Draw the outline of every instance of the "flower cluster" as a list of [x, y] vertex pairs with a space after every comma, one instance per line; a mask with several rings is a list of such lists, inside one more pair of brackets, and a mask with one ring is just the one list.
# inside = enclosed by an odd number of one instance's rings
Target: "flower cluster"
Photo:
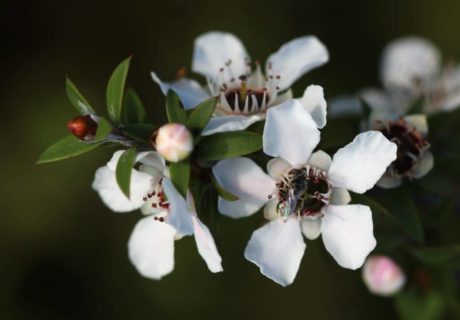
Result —
[[[283, 286], [293, 284], [306, 248], [304, 238], [314, 240], [321, 236], [325, 249], [341, 267], [354, 270], [363, 266], [363, 279], [371, 292], [385, 296], [393, 295], [409, 282], [403, 270], [391, 256], [398, 250], [388, 250], [385, 240], [381, 245], [377, 242], [375, 217], [388, 217], [404, 235], [391, 243], [403, 243], [410, 251], [411, 257], [426, 257], [419, 249], [425, 240], [423, 223], [413, 211], [417, 205], [407, 186], [428, 174], [434, 166], [433, 148], [438, 145], [428, 140], [428, 114], [439, 110], [450, 111], [460, 102], [460, 73], [451, 67], [441, 68], [439, 51], [428, 41], [416, 38], [397, 40], [385, 49], [381, 65], [383, 90], [365, 89], [355, 98], [335, 99], [329, 109], [321, 86], [312, 84], [306, 87], [302, 96], [296, 98], [290, 87], [307, 72], [328, 62], [329, 54], [323, 43], [314, 36], [305, 36], [290, 41], [268, 57], [263, 70], [258, 60], [252, 61], [241, 41], [231, 33], [209, 32], [196, 38], [190, 70], [206, 78], [206, 86], [187, 76], [182, 68], [173, 82], [162, 81], [154, 71], [150, 74], [165, 96], [167, 123], [157, 127], [150, 122], [141, 100], [133, 89], [124, 90], [131, 57], [126, 59], [113, 72], [107, 87], [107, 117], [98, 115], [70, 79], [66, 79], [66, 91], [72, 104], [80, 114], [68, 122], [69, 135], [48, 148], [40, 157], [39, 163], [51, 162], [82, 154], [104, 144], [117, 148], [109, 162], [96, 170], [92, 186], [109, 209], [115, 212], [128, 212], [140, 209], [143, 216], [134, 227], [128, 242], [129, 258], [141, 275], [158, 280], [174, 269], [174, 242], [185, 236], [194, 236], [198, 252], [212, 273], [223, 271], [221, 254], [215, 240], [215, 226], [206, 218], [218, 214], [237, 219], [259, 214], [264, 221], [248, 240], [243, 256], [259, 267], [262, 274]], [[340, 124], [343, 115], [355, 117], [357, 122]], [[326, 126], [328, 117], [337, 122]], [[430, 199], [429, 207], [441, 202]], [[366, 195], [376, 185], [383, 187]], [[367, 258], [375, 248], [378, 254]], [[391, 198], [387, 209], [385, 198]]]

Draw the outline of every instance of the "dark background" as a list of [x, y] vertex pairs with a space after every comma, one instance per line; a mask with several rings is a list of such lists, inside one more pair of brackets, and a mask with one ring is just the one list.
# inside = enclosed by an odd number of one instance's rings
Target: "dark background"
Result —
[[148, 75], [153, 69], [166, 79], [172, 79], [178, 67], [190, 65], [193, 40], [200, 33], [211, 30], [232, 31], [242, 39], [253, 59], [263, 60], [282, 44], [295, 37], [307, 34], [317, 35], [330, 49], [331, 62], [302, 78], [293, 88], [298, 96], [308, 83], [322, 84], [328, 97], [354, 91], [365, 85], [378, 83], [378, 61], [381, 50], [387, 41], [402, 35], [415, 34], [430, 38], [441, 48], [446, 59], [459, 59], [460, 2], [455, 0], [431, 1], [412, 0], [404, 1], [268, 1], [113, 1], [78, 1], [2, 1], [0, 7], [0, 104], [1, 108], [0, 163], [1, 180], [0, 201], [0, 319], [81, 319], [104, 318], [119, 319], [136, 318], [171, 319], [175, 318], [232, 319], [262, 318], [267, 319], [392, 319], [396, 317], [391, 300], [371, 296], [361, 282], [360, 273], [341, 269], [324, 250], [321, 240], [310, 241], [295, 283], [287, 288], [282, 288], [261, 275], [256, 267], [243, 259], [244, 246], [259, 222], [257, 218], [242, 220], [221, 219], [221, 253], [224, 259], [224, 274], [210, 274], [198, 255], [192, 237], [176, 242], [176, 269], [159, 283], [139, 277], [127, 258], [126, 245], [130, 233], [140, 214], [114, 214], [105, 207], [90, 187], [95, 169], [107, 162], [113, 150], [103, 149], [76, 159], [40, 166], [34, 164], [41, 151], [66, 134], [65, 122], [76, 115], [65, 94], [64, 85], [65, 73], [69, 75], [100, 114], [104, 112], [105, 85], [114, 67], [131, 53], [133, 57], [128, 83], [138, 90], [154, 123], [163, 121], [164, 97]]

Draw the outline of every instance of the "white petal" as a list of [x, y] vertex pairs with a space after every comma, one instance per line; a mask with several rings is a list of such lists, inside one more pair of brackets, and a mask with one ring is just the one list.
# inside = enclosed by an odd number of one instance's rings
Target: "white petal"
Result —
[[291, 168], [291, 165], [285, 160], [281, 158], [274, 158], [270, 160], [269, 160], [267, 164], [267, 171], [268, 173], [273, 179], [278, 180]]
[[278, 199], [274, 199], [270, 201], [264, 206], [264, 218], [268, 220], [274, 220], [280, 217], [279, 216], [277, 209], [278, 203]]
[[115, 171], [118, 163], [119, 159], [121, 156], [126, 150], [117, 150], [112, 156], [110, 160], [107, 164], [107, 167], [113, 171]]
[[137, 223], [132, 233], [128, 242], [128, 251], [129, 257], [132, 263], [141, 275], [145, 277], [157, 280], [170, 273], [174, 267], [174, 239], [176, 232], [174, 228], [167, 224], [154, 220], [153, 217], [145, 217]]
[[286, 160], [293, 166], [305, 165], [312, 152], [319, 142], [320, 138], [320, 133], [314, 121], [310, 115], [297, 100], [290, 100], [278, 106], [268, 110], [266, 122], [263, 134], [263, 149], [266, 154], [275, 157], [280, 157]]
[[321, 218], [309, 219], [311, 218], [306, 218], [301, 221], [301, 226], [303, 235], [308, 239], [310, 240], [314, 240], [318, 238], [321, 233]]
[[281, 78], [278, 83], [277, 83], [281, 90], [287, 89], [299, 78], [309, 71], [326, 63], [329, 59], [329, 55], [326, 47], [314, 36], [305, 36], [293, 40], [283, 45], [278, 51], [268, 57], [266, 74], [275, 76], [280, 74]]
[[240, 198], [236, 201], [229, 201], [219, 198], [219, 211], [223, 214], [234, 218], [248, 216], [255, 212], [268, 202], [268, 196], [273, 193], [276, 188], [275, 181], [251, 160], [247, 158], [240, 158], [227, 159], [220, 161], [213, 167], [213, 173], [218, 183], [227, 191]]
[[418, 132], [424, 136], [428, 135], [428, 127], [427, 116], [424, 114], [414, 114], [412, 115], [408, 115], [403, 118], [406, 122], [415, 128]]
[[165, 171], [165, 162], [164, 158], [160, 156], [157, 152], [153, 151], [149, 151], [145, 152], [141, 152], [137, 154], [136, 162], [140, 162], [141, 164], [151, 166], [157, 168], [158, 170]]
[[335, 205], [344, 205], [348, 204], [351, 200], [351, 198], [350, 194], [347, 189], [340, 187], [334, 187], [333, 186], [330, 200], [330, 204]]
[[293, 282], [298, 271], [306, 246], [303, 240], [298, 220], [295, 218], [291, 218], [284, 222], [280, 219], [273, 220], [257, 230], [252, 235], [245, 250], [245, 258], [258, 266], [264, 275], [283, 286], [287, 286]]
[[406, 37], [395, 40], [388, 44], [384, 50], [381, 61], [381, 76], [384, 86], [389, 89], [393, 89], [416, 90], [420, 83], [424, 83], [434, 78], [439, 73], [441, 66], [441, 54], [438, 49], [431, 42], [426, 39], [417, 37]]
[[151, 72], [151, 76], [154, 82], [156, 82], [160, 87], [165, 96], [169, 90], [175, 91], [179, 97], [185, 109], [191, 109], [198, 105], [201, 102], [208, 98], [209, 98], [209, 94], [202, 88], [198, 82], [192, 79], [183, 78], [179, 80], [172, 82], [164, 82], [153, 72]]
[[197, 248], [200, 254], [205, 261], [207, 265], [209, 270], [214, 273], [223, 271], [221, 264], [222, 259], [218, 252], [216, 247], [215, 242], [207, 226], [202, 223], [197, 217], [193, 216], [192, 218], [194, 230], [194, 235]]
[[170, 179], [164, 177], [163, 184], [164, 192], [166, 196], [169, 203], [169, 211], [165, 221], [176, 229], [179, 234], [184, 235], [192, 235], [194, 231], [193, 227], [192, 216], [197, 214], [189, 208], [185, 200], [174, 187]]
[[373, 125], [375, 121], [395, 120], [405, 112], [405, 109], [408, 103], [407, 98], [404, 98], [400, 95], [392, 94], [389, 92], [380, 89], [370, 88], [365, 88], [359, 92], [360, 98], [365, 101], [372, 110], [369, 118], [369, 122]]
[[323, 128], [326, 124], [327, 109], [327, 105], [324, 96], [323, 87], [315, 85], [309, 85], [306, 89], [301, 99], [299, 99], [303, 106], [308, 111], [319, 128]]
[[339, 206], [329, 205], [322, 220], [321, 231], [323, 242], [328, 252], [332, 255], [339, 265], [345, 268], [354, 269], [361, 267], [367, 256], [376, 246], [376, 241], [373, 234], [373, 229], [372, 214], [369, 207], [361, 205], [347, 205]]
[[245, 129], [254, 123], [261, 120], [264, 118], [262, 114], [256, 114], [251, 116], [239, 115], [232, 115], [220, 116], [212, 117], [204, 129], [201, 135], [205, 136], [210, 135], [221, 132], [237, 131]]
[[434, 158], [432, 153], [430, 152], [424, 152], [424, 153], [415, 167], [413, 172], [412, 174], [414, 178], [420, 178], [424, 176], [433, 168], [434, 164]]
[[[246, 61], [249, 57], [241, 41], [235, 36], [233, 34], [221, 32], [209, 32], [199, 36], [195, 41], [192, 63], [192, 69], [193, 71], [211, 79], [217, 81], [220, 68], [224, 68], [224, 74], [229, 81], [233, 77], [237, 78], [242, 75], [247, 73], [247, 69]], [[230, 60], [231, 62], [227, 67], [226, 65]]]
[[224, 215], [234, 219], [246, 217], [250, 216], [255, 213], [263, 206], [264, 206], [265, 202], [251, 198], [247, 198], [234, 201], [229, 201], [222, 198], [218, 196], [218, 208], [220, 213]]
[[100, 194], [99, 195], [104, 203], [114, 212], [129, 212], [140, 208], [144, 203], [143, 199], [151, 187], [151, 175], [136, 170], [132, 170], [131, 176], [130, 193], [130, 199], [128, 199], [119, 187], [116, 180], [115, 171], [111, 170], [108, 166], [104, 166], [97, 169], [94, 180], [91, 187]]
[[328, 154], [321, 150], [320, 150], [313, 153], [308, 161], [309, 165], [327, 172], [329, 170], [332, 161], [330, 156]]
[[384, 173], [386, 169], [396, 158], [397, 147], [395, 143], [390, 142], [383, 134], [377, 131], [369, 131], [356, 136], [353, 142], [338, 150], [334, 156], [329, 172], [329, 176], [334, 186], [340, 186], [357, 193], [363, 193], [372, 188]]
[[384, 174], [379, 180], [377, 183], [378, 186], [385, 189], [389, 189], [399, 187], [402, 183], [402, 179], [385, 174]]
[[269, 101], [269, 106], [276, 106], [288, 100], [293, 99], [293, 93], [291, 89], [289, 89], [275, 96], [277, 97], [272, 101]]

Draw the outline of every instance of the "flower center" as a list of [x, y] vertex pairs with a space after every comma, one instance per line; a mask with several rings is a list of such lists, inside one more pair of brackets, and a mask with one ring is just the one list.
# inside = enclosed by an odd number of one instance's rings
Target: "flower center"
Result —
[[[163, 191], [163, 186], [162, 179], [160, 179], [157, 184], [156, 182], [152, 189], [143, 199], [144, 202], [148, 205], [154, 209], [156, 209], [159, 211], [168, 211], [169, 209], [169, 203], [167, 200]], [[156, 217], [155, 215], [154, 219], [157, 220], [164, 221], [164, 217]]]
[[397, 144], [397, 159], [391, 164], [386, 172], [393, 176], [408, 176], [419, 160], [425, 150], [429, 148], [429, 144], [422, 134], [402, 119], [392, 122], [387, 123], [380, 130], [387, 139]]
[[327, 181], [326, 172], [313, 167], [308, 166], [298, 169], [292, 169], [286, 173], [277, 185], [278, 189], [278, 197], [279, 201], [277, 207], [277, 212], [283, 219], [287, 219], [289, 215], [294, 214], [303, 217], [315, 217], [323, 215], [322, 208], [328, 204], [331, 192], [331, 184]]
[[265, 111], [267, 108], [270, 98], [270, 97], [266, 89], [253, 90], [241, 87], [239, 88], [231, 89], [226, 91], [223, 96], [224, 96], [226, 101], [218, 105], [221, 106], [225, 103], [227, 108], [222, 107], [220, 109], [226, 113], [233, 113], [251, 114]]
[[218, 71], [217, 81], [214, 82], [208, 79], [208, 83], [209, 89], [212, 95], [219, 95], [219, 101], [216, 110], [218, 114], [223, 115], [236, 114], [249, 115], [264, 112], [268, 109], [271, 103], [275, 100], [280, 89], [277, 84], [282, 77], [279, 75], [270, 75], [266, 77], [263, 75], [259, 64], [256, 62], [256, 70], [252, 72], [252, 65], [250, 61], [246, 60], [246, 64], [247, 68], [243, 74], [235, 75], [232, 72], [232, 61], [230, 60]]

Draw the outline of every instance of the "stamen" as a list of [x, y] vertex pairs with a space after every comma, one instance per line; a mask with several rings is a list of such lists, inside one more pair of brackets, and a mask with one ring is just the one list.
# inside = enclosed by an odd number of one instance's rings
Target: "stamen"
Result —
[[[323, 207], [329, 203], [329, 199], [331, 192], [331, 184], [327, 181], [325, 172], [316, 168], [307, 166], [299, 169], [292, 169], [286, 173], [276, 185], [278, 188], [278, 197], [279, 201], [277, 207], [278, 214], [285, 221], [290, 215], [294, 214], [299, 217], [305, 217], [309, 216], [314, 217], [322, 215]], [[271, 199], [271, 195], [268, 195], [269, 199]]]

